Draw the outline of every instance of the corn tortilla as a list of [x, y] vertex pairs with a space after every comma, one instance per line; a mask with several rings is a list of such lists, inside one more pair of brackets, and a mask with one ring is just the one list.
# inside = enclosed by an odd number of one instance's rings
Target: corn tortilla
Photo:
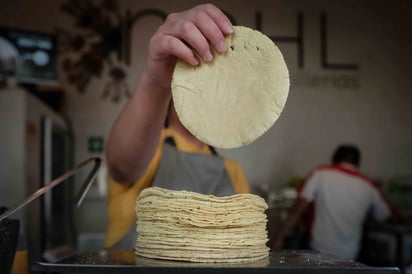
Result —
[[285, 106], [289, 90], [289, 72], [283, 57], [277, 46], [265, 35], [258, 31], [243, 26], [236, 26], [233, 34], [224, 38], [229, 50], [224, 54], [217, 54], [215, 51], [213, 61], [194, 67], [182, 61], [178, 61], [174, 70], [172, 82], [172, 93], [174, 105], [179, 118], [182, 123], [192, 134], [205, 143], [220, 148], [233, 148], [249, 144], [265, 133], [277, 120]]
[[181, 261], [211, 263], [224, 262], [228, 263], [249, 262], [260, 260], [268, 256], [266, 220], [265, 212], [267, 205], [261, 197], [251, 194], [239, 194], [223, 197], [218, 197], [211, 195], [205, 195], [188, 191], [176, 191], [155, 187], [151, 187], [142, 191], [137, 199], [136, 208], [138, 237], [136, 243], [136, 254], [143, 257]]

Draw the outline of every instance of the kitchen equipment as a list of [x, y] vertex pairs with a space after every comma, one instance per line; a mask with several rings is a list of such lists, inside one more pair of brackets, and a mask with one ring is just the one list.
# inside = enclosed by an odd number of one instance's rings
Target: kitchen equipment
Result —
[[[5, 206], [9, 208], [47, 184], [74, 166], [74, 144], [73, 131], [69, 120], [55, 111], [27, 89], [19, 86], [0, 89], [0, 127], [2, 132], [0, 139], [0, 206]], [[20, 224], [18, 250], [28, 250], [29, 261], [33, 263], [47, 251], [64, 245], [72, 249], [76, 248], [77, 234], [74, 225], [74, 213], [73, 206], [75, 193], [74, 188], [74, 178], [68, 178], [70, 182], [59, 185], [32, 202], [29, 207], [14, 213], [13, 219], [19, 220]], [[87, 175], [82, 172], [82, 177]]]
[[[20, 224], [19, 220], [14, 220], [6, 219], [0, 222], [0, 273], [9, 274], [11, 271], [17, 244], [19, 228]], [[0, 214], [8, 210], [3, 206], [0, 210]]]
[[281, 274], [285, 273], [292, 274], [320, 274], [324, 273], [333, 274], [356, 273], [369, 274], [392, 274], [399, 273], [399, 269], [395, 268], [375, 268], [350, 260], [342, 260], [332, 256], [308, 250], [284, 250], [275, 252], [271, 252], [269, 258], [251, 263], [237, 263], [233, 264], [211, 263], [194, 263], [152, 259], [136, 256], [133, 251], [117, 250], [101, 250], [99, 251], [76, 255], [55, 263], [38, 262], [32, 267], [36, 270], [64, 273], [115, 273], [119, 274], [126, 273], [168, 273], [190, 274], [199, 273], [208, 274], [217, 272], [222, 274], [227, 273], [274, 273]]
[[412, 226], [403, 224], [373, 222], [371, 221], [365, 224], [361, 251], [359, 259], [363, 262], [373, 266], [396, 266], [402, 269], [409, 267], [412, 261]]
[[81, 169], [93, 161], [94, 163], [93, 167], [90, 171], [85, 181], [82, 185], [76, 196], [75, 203], [76, 207], [80, 206], [96, 175], [101, 163], [101, 159], [97, 158], [90, 158], [75, 166], [75, 167], [67, 171], [62, 175], [39, 189], [19, 203], [13, 207], [7, 210], [0, 215], [0, 247], [7, 256], [1, 256], [1, 266], [0, 273], [9, 273], [11, 270], [11, 265], [14, 259], [9, 256], [15, 257], [11, 253], [15, 253], [17, 242], [17, 238], [19, 231], [19, 224], [11, 220], [5, 219], [21, 209], [50, 190], [63, 182], [67, 179], [75, 174]]

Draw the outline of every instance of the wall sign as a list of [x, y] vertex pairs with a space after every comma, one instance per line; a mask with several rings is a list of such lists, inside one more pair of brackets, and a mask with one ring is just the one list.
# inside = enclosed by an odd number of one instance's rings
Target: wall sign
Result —
[[[75, 0], [66, 2], [62, 6], [62, 11], [75, 18], [74, 31], [58, 30], [63, 44], [62, 51], [65, 56], [63, 60], [63, 69], [66, 73], [70, 83], [76, 86], [78, 92], [84, 92], [93, 77], [101, 77], [106, 65], [108, 69], [110, 79], [106, 84], [100, 99], [108, 99], [115, 103], [123, 97], [129, 98], [131, 93], [126, 81], [127, 75], [124, 69], [130, 65], [131, 53], [131, 30], [134, 24], [143, 17], [152, 16], [165, 20], [167, 14], [161, 10], [149, 8], [133, 12], [129, 9], [122, 13], [114, 0], [103, 0], [97, 3], [92, 0]], [[329, 47], [327, 36], [328, 32], [327, 14], [323, 11], [319, 16], [320, 44], [320, 57], [319, 64], [323, 71], [336, 71], [351, 72], [353, 75], [341, 74], [318, 74], [314, 75], [309, 73], [298, 74], [297, 84], [308, 86], [325, 86], [348, 89], [356, 89], [360, 87], [360, 81], [356, 73], [360, 70], [360, 65], [356, 63], [339, 63], [329, 59], [328, 53], [334, 49]], [[305, 28], [304, 13], [298, 12], [296, 19], [296, 34], [289, 36], [269, 36], [275, 43], [291, 43], [297, 46], [298, 68], [304, 70], [305, 66], [305, 45], [304, 36]], [[255, 28], [263, 32], [262, 15], [260, 11], [255, 11]], [[229, 13], [225, 12], [235, 25], [237, 20]]]
[[88, 152], [91, 153], [103, 153], [104, 149], [104, 138], [101, 136], [90, 136], [88, 139]]
[[[328, 30], [327, 21], [327, 16], [325, 12], [320, 13], [320, 39], [321, 41], [320, 46], [321, 58], [320, 63], [323, 69], [341, 70], [345, 70], [356, 71], [359, 69], [359, 64], [338, 63], [328, 60], [328, 51], [327, 34]], [[302, 13], [297, 13], [297, 27], [296, 36], [268, 36], [275, 42], [296, 43], [298, 47], [298, 64], [300, 68], [304, 68], [304, 22]], [[262, 31], [262, 15], [260, 11], [256, 11], [255, 18], [256, 29]]]

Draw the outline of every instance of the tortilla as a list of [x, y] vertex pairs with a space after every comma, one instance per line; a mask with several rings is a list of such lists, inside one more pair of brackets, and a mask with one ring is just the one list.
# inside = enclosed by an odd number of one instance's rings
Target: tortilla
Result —
[[172, 93], [174, 105], [179, 118], [183, 125], [195, 136], [204, 143], [220, 148], [234, 148], [251, 143], [265, 133], [277, 120], [285, 106], [289, 90], [289, 73], [283, 57], [277, 46], [266, 36], [258, 31], [243, 26], [235, 26], [233, 34], [225, 38], [228, 49], [224, 55], [213, 52], [214, 57], [212, 61], [195, 67], [179, 60], [174, 70], [172, 82]]
[[136, 254], [143, 257], [192, 262], [225, 262], [230, 263], [258, 261], [268, 256], [266, 224], [267, 220], [264, 212], [267, 208], [267, 204], [261, 197], [250, 194], [240, 194], [223, 197], [218, 197], [211, 195], [205, 195], [188, 191], [174, 191], [152, 186], [142, 191], [137, 199], [136, 208], [137, 218], [137, 229]]

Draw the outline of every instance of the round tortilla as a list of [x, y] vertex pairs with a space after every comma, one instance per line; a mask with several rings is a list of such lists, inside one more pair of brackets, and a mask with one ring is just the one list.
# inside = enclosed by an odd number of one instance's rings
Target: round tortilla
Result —
[[266, 210], [268, 206], [262, 197], [251, 194], [238, 194], [230, 196], [218, 197], [211, 195], [205, 195], [188, 191], [181, 191], [169, 190], [157, 187], [143, 189], [136, 201], [137, 227], [137, 238], [135, 250], [136, 254], [143, 257], [182, 261], [212, 263], [224, 262], [228, 263], [257, 261], [268, 257], [269, 250], [266, 244], [268, 240]]
[[226, 54], [217, 54], [215, 51], [213, 61], [194, 67], [182, 61], [178, 61], [173, 74], [172, 87], [173, 102], [180, 121], [191, 133], [204, 143], [220, 148], [234, 148], [251, 143], [265, 133], [279, 117], [285, 105], [289, 90], [289, 73], [283, 57], [277, 46], [264, 34], [246, 27], [236, 26], [233, 34], [224, 38], [228, 48]]

